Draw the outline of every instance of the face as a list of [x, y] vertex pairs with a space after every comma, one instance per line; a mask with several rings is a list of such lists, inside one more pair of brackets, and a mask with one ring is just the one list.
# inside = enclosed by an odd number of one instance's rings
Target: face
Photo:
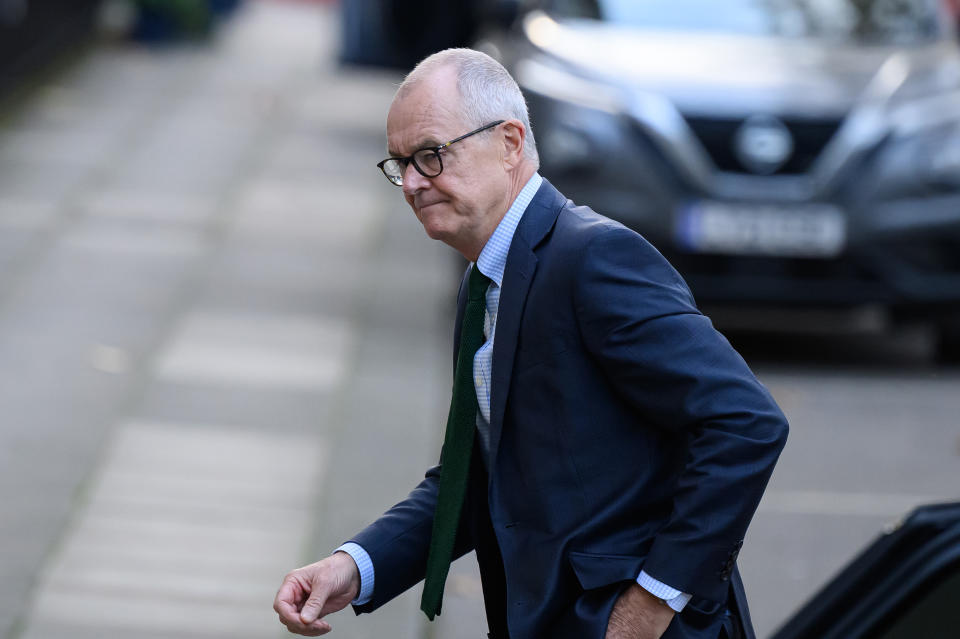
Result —
[[[492, 233], [508, 206], [510, 182], [503, 160], [502, 145], [498, 144], [500, 130], [496, 127], [491, 130], [468, 138], [442, 150], [443, 171], [438, 177], [427, 178], [419, 174], [411, 163], [403, 176], [403, 194], [430, 238], [445, 242], [472, 260]], [[392, 156], [407, 156], [419, 149], [443, 144], [477, 127], [462, 118], [455, 74], [452, 69], [440, 69], [422, 80], [409, 91], [395, 100], [388, 114], [387, 125], [388, 153]]]

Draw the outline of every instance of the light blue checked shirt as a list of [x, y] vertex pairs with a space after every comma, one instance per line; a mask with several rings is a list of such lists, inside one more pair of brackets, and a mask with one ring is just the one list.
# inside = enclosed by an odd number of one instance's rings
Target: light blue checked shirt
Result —
[[491, 282], [486, 293], [486, 308], [484, 320], [484, 342], [475, 355], [473, 365], [474, 381], [479, 407], [477, 418], [477, 426], [483, 445], [482, 450], [484, 461], [488, 459], [490, 444], [490, 385], [492, 377], [492, 361], [496, 322], [498, 313], [501, 288], [507, 258], [515, 231], [527, 207], [541, 186], [543, 179], [539, 174], [535, 173], [523, 188], [483, 248], [475, 265]]
[[[474, 267], [491, 280], [486, 295], [486, 309], [484, 321], [484, 342], [475, 355], [473, 365], [474, 381], [479, 407], [477, 425], [483, 444], [482, 450], [485, 461], [489, 455], [490, 387], [492, 376], [492, 357], [501, 288], [508, 254], [516, 229], [526, 209], [541, 186], [543, 178], [536, 172], [523, 188], [483, 248]], [[367, 603], [372, 597], [374, 589], [374, 569], [368, 553], [356, 543], [348, 542], [335, 550], [347, 553], [356, 561], [361, 577], [361, 589], [353, 604], [360, 605]], [[642, 571], [636, 580], [642, 587], [663, 600], [675, 611], [680, 612], [692, 596], [672, 588]]]

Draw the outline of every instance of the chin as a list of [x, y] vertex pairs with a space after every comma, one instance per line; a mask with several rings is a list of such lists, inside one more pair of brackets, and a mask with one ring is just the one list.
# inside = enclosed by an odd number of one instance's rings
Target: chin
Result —
[[427, 224], [423, 224], [424, 230], [429, 238], [434, 240], [445, 241], [450, 235], [449, 231], [442, 227], [438, 227]]
[[444, 216], [435, 214], [431, 212], [424, 214], [422, 212], [417, 216], [429, 238], [437, 240], [442, 240], [450, 234], [450, 230], [444, 223]]

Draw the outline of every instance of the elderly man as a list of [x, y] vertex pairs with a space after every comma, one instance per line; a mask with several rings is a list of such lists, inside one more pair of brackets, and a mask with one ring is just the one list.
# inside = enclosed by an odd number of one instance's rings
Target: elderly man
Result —
[[352, 602], [358, 612], [372, 611], [423, 579], [422, 608], [431, 620], [439, 611], [450, 561], [475, 549], [481, 575], [490, 635], [497, 639], [707, 638], [753, 636], [735, 560], [747, 527], [786, 439], [787, 423], [771, 397], [734, 350], [697, 309], [683, 280], [651, 245], [634, 232], [568, 200], [537, 174], [538, 158], [523, 96], [505, 69], [487, 55], [456, 48], [428, 57], [410, 73], [395, 96], [387, 118], [388, 158], [378, 166], [399, 188], [429, 237], [446, 242], [471, 262], [460, 288], [454, 389], [440, 461], [408, 497], [325, 559], [288, 574], [273, 605], [289, 631], [313, 637], [331, 631], [324, 616]]

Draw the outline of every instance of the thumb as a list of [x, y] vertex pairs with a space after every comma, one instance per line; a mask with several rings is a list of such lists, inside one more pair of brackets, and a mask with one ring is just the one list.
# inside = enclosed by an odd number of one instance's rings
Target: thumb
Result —
[[322, 588], [315, 588], [301, 609], [300, 614], [301, 621], [305, 624], [311, 624], [319, 618], [324, 605], [329, 594], [327, 590]]

